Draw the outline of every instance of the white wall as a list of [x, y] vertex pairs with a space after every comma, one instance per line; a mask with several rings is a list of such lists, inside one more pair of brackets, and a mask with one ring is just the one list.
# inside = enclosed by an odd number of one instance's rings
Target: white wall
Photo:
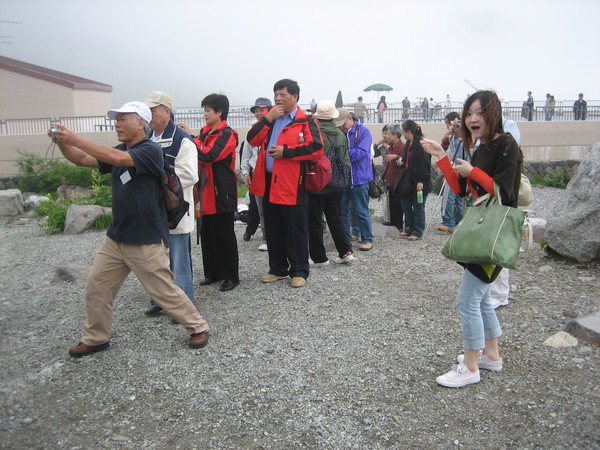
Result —
[[[554, 160], [583, 159], [593, 144], [600, 142], [600, 121], [573, 121], [571, 122], [523, 122], [518, 124], [522, 135], [522, 148], [526, 160], [530, 161], [543, 160]], [[16, 160], [20, 157], [18, 149], [45, 156], [51, 142], [47, 135], [12, 135], [10, 136], [0, 136], [0, 177], [4, 177], [17, 175], [18, 171]], [[93, 142], [111, 147], [118, 144], [114, 131], [102, 132], [84, 133], [80, 135]], [[446, 130], [443, 123], [427, 123], [422, 125], [425, 136], [433, 139], [440, 140]], [[381, 132], [382, 124], [367, 124], [375, 140], [381, 139]], [[249, 127], [236, 127], [241, 143], [245, 138]], [[58, 158], [62, 155], [56, 147], [53, 157]]]

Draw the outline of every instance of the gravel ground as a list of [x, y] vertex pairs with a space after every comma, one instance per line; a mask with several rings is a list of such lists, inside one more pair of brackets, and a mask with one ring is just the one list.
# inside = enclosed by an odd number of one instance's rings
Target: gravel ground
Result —
[[[82, 285], [53, 281], [56, 267], [71, 264], [89, 265], [104, 233], [92, 232], [76, 236], [44, 236], [35, 220], [23, 219], [0, 225], [1, 304], [0, 448], [92, 449], [97, 448], [287, 448], [600, 448], [600, 349], [580, 340], [576, 347], [556, 349], [543, 344], [573, 317], [600, 308], [599, 265], [580, 265], [547, 257], [537, 245], [522, 256], [519, 269], [511, 274], [511, 304], [497, 311], [505, 333], [500, 342], [505, 364], [502, 373], [482, 372], [482, 382], [463, 389], [446, 389], [435, 384], [435, 377], [447, 371], [461, 349], [460, 322], [453, 303], [461, 276], [461, 267], [441, 257], [440, 250], [448, 236], [436, 230], [439, 220], [435, 218], [425, 240], [414, 243], [401, 239], [387, 227], [376, 225], [377, 238], [372, 252], [358, 252], [355, 264], [314, 269], [305, 288], [293, 289], [284, 281], [263, 285], [258, 278], [267, 272], [267, 255], [257, 250], [260, 240], [242, 241], [243, 225], [236, 226], [240, 249], [241, 285], [231, 292], [220, 293], [217, 285], [197, 288], [198, 307], [211, 326], [211, 340], [204, 350], [189, 350], [185, 330], [165, 316], [147, 318], [142, 314], [148, 305], [147, 296], [133, 275], [128, 278], [117, 298], [111, 349], [79, 360], [69, 357], [66, 349], [79, 341], [84, 312]], [[534, 188], [533, 216], [546, 218], [565, 191]], [[200, 246], [193, 247], [197, 279], [202, 278]], [[379, 203], [373, 202], [374, 222], [380, 222]], [[434, 209], [436, 195], [428, 199], [429, 213]]]

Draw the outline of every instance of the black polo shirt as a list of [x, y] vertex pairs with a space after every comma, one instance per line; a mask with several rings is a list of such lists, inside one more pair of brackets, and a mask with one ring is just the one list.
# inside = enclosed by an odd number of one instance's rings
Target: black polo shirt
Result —
[[159, 145], [145, 138], [128, 149], [122, 143], [114, 148], [130, 153], [134, 163], [134, 167], [116, 166], [99, 161], [101, 173], [111, 173], [113, 219], [107, 231], [107, 236], [119, 243], [134, 245], [155, 244], [163, 242], [168, 246], [168, 225], [165, 209], [160, 197], [159, 178], [163, 172], [163, 152]]

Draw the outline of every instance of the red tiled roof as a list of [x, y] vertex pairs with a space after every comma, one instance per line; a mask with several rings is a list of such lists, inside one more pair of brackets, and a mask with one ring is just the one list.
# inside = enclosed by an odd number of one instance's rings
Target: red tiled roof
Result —
[[76, 90], [87, 90], [103, 92], [112, 92], [112, 86], [84, 78], [31, 64], [5, 57], [0, 55], [0, 69], [6, 70], [21, 74], [46, 81], [70, 88]]

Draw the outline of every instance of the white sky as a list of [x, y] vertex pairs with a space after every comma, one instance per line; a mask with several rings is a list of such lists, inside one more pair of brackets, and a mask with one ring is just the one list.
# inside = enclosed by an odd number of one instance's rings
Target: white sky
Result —
[[[334, 100], [340, 89], [345, 102], [352, 102], [361, 94], [367, 103], [379, 100], [376, 92], [362, 92], [366, 86], [380, 82], [395, 88], [387, 94], [388, 103], [400, 102], [407, 95], [413, 102], [424, 95], [442, 102], [448, 93], [454, 101], [461, 101], [473, 90], [463, 81], [467, 79], [479, 87], [495, 87], [505, 100], [523, 101], [529, 89], [537, 102], [543, 103], [547, 91], [559, 100], [575, 99], [581, 91], [589, 101], [600, 99], [600, 35], [597, 26], [600, 15], [600, 0], [405, 0], [210, 0], [3, 0], [0, 4], [0, 41], [13, 43], [0, 45], [1, 55], [112, 85], [114, 107], [130, 100], [143, 100], [150, 90], [163, 90], [171, 96], [176, 107], [196, 107], [204, 96], [215, 91], [228, 95], [231, 105], [252, 104], [257, 96], [272, 97], [272, 85], [281, 78], [292, 78], [300, 82], [300, 104], [325, 98]], [[3, 21], [22, 22], [17, 26]]]

